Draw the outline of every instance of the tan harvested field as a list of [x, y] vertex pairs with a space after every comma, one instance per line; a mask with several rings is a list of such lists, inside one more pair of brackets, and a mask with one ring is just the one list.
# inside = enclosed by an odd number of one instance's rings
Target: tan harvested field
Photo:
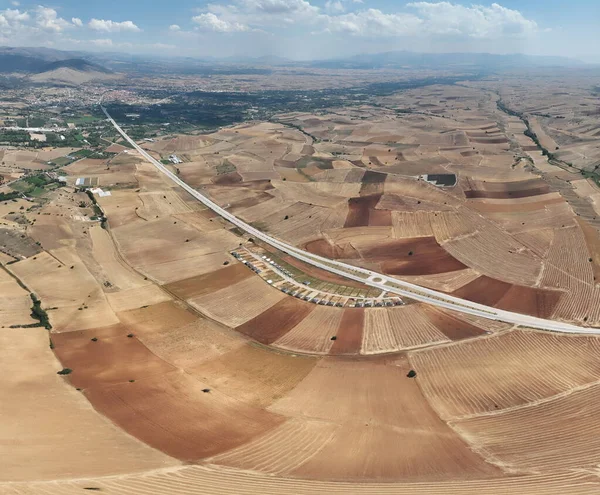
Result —
[[[345, 480], [360, 479], [391, 479], [400, 476], [406, 479], [433, 478], [453, 473], [462, 477], [484, 477], [493, 475], [497, 470], [490, 465], [480, 462], [475, 454], [440, 420], [423, 398], [416, 382], [406, 378], [406, 363], [393, 366], [367, 361], [329, 359], [320, 363], [292, 392], [272, 405], [269, 410], [283, 414], [299, 415], [305, 418], [332, 422], [340, 426], [322, 448], [297, 470], [296, 474], [303, 477]], [[426, 449], [406, 449], [406, 445], [422, 445], [426, 442]], [[421, 462], [419, 455], [426, 455], [428, 462]], [[452, 450], [452, 460], [443, 454]], [[392, 387], [396, 390], [396, 395], [387, 393]], [[309, 400], [316, 396], [322, 397], [320, 401]]]
[[67, 331], [86, 328], [96, 328], [101, 321], [104, 325], [110, 325], [118, 322], [99, 284], [76, 254], [68, 248], [61, 248], [50, 254], [45, 252], [11, 266], [11, 271], [24, 281], [27, 285], [43, 302], [44, 308], [55, 308], [49, 312], [51, 324], [59, 331]]
[[249, 344], [231, 350], [215, 358], [189, 368], [189, 373], [231, 397], [235, 397], [243, 402], [262, 407], [266, 407], [296, 387], [310, 372], [317, 363], [315, 357], [298, 356], [276, 353], [261, 348], [253, 344]]
[[33, 319], [30, 314], [31, 313], [32, 301], [27, 291], [21, 287], [13, 277], [2, 268], [0, 268], [0, 293], [2, 297], [0, 301], [0, 327], [4, 328], [14, 325], [27, 325], [35, 323], [37, 320]]
[[318, 306], [299, 323], [278, 339], [272, 343], [273, 346], [278, 347], [292, 351], [306, 352], [318, 354], [327, 354], [335, 342], [330, 339], [336, 335], [341, 322], [344, 311], [342, 308], [333, 308]]
[[285, 295], [271, 287], [257, 277], [252, 277], [206, 295], [190, 299], [190, 304], [217, 321], [231, 327], [236, 327], [245, 323], [261, 314], [283, 299], [288, 299]]
[[589, 386], [564, 394], [548, 402], [542, 402], [501, 413], [453, 422], [453, 428], [478, 444], [494, 459], [508, 468], [520, 468], [549, 471], [559, 469], [595, 467], [600, 451], [598, 437], [592, 433], [594, 426], [594, 419], [598, 413], [598, 396], [600, 392], [597, 382]]
[[562, 495], [566, 492], [575, 495], [595, 495], [600, 486], [597, 476], [589, 472], [558, 471], [551, 474], [531, 474], [520, 476], [473, 480], [433, 481], [395, 483], [383, 482], [362, 482], [359, 487], [354, 483], [307, 480], [269, 475], [212, 465], [208, 466], [191, 466], [147, 474], [93, 479], [64, 482], [15, 484], [0, 486], [0, 494], [5, 495], [19, 494], [34, 495], [41, 492], [51, 495], [69, 495], [80, 494], [84, 488], [98, 488], [107, 492], [146, 495], [154, 494], [158, 490], [169, 495], [178, 493], [227, 495], [233, 492], [245, 495], [272, 493], [303, 495], [316, 495], [324, 493], [332, 493], [348, 495], [362, 494], [405, 495], [494, 495], [500, 493], [508, 495], [538, 494], [543, 495]]
[[[600, 341], [595, 337], [574, 337], [517, 330], [497, 336], [428, 350], [411, 352], [410, 359], [417, 371], [423, 370], [423, 375], [419, 374], [419, 382], [423, 391], [442, 418], [449, 419], [495, 412], [534, 403], [595, 382], [598, 374], [597, 351]], [[568, 368], [562, 365], [569, 362]]]
[[404, 349], [421, 346], [436, 342], [440, 343], [449, 340], [428, 317], [421, 305], [416, 304], [400, 308], [393, 308], [369, 309], [365, 310], [365, 327], [363, 333], [362, 353], [369, 354], [398, 351]]

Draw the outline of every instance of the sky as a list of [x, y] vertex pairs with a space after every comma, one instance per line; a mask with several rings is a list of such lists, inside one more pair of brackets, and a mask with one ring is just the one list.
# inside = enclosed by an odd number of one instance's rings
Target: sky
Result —
[[342, 57], [356, 54], [403, 50], [422, 52], [478, 52], [568, 56], [592, 63], [600, 63], [600, 0], [503, 0], [475, 3], [440, 1], [354, 0], [176, 0], [157, 2], [150, 0], [50, 0], [47, 4], [22, 0], [0, 0], [0, 46], [43, 46], [60, 49], [201, 57], [277, 56], [300, 60]]

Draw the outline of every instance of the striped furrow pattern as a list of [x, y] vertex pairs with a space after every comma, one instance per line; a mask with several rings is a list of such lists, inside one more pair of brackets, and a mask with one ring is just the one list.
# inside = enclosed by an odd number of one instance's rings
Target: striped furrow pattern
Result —
[[334, 342], [330, 339], [335, 336], [340, 324], [344, 310], [340, 308], [336, 308], [317, 306], [312, 312], [297, 325], [284, 335], [272, 344], [273, 346], [294, 351], [307, 352], [319, 354], [327, 354], [331, 348]]
[[365, 311], [365, 322], [361, 354], [373, 354], [385, 352], [390, 352], [423, 345], [435, 342], [445, 342], [450, 340], [430, 322], [420, 305], [416, 304], [398, 308], [392, 308], [370, 309]]
[[565, 336], [554, 334], [519, 330], [493, 337], [475, 340], [458, 345], [448, 346], [411, 353], [410, 359], [418, 375], [419, 383], [424, 393], [444, 420], [489, 412], [522, 405], [563, 393], [575, 387], [595, 382], [600, 374], [600, 338]]
[[497, 414], [459, 421], [452, 424], [455, 429], [494, 458], [511, 468], [545, 470], [572, 469], [596, 466], [600, 460], [600, 437], [597, 433], [597, 419], [600, 414], [600, 385], [596, 384], [546, 402]]
[[591, 324], [596, 324], [600, 322], [600, 290], [595, 285], [592, 263], [588, 262], [590, 257], [581, 228], [577, 227], [557, 229], [540, 282], [542, 286], [554, 288], [563, 288], [566, 292], [556, 308], [553, 317], [573, 321], [586, 321]]
[[271, 432], [238, 448], [207, 460], [211, 463], [234, 467], [266, 473], [280, 475], [289, 474], [306, 462], [329, 443], [339, 426], [327, 422], [297, 419], [291, 419]]
[[81, 495], [85, 488], [100, 488], [101, 492], [113, 495], [228, 495], [234, 493], [240, 495], [261, 495], [275, 493], [285, 495], [319, 495], [323, 493], [345, 495], [497, 495], [597, 495], [600, 490], [600, 478], [589, 473], [565, 471], [504, 478], [460, 481], [449, 481], [401, 483], [360, 483], [307, 481], [269, 476], [215, 466], [192, 466], [176, 470], [111, 478], [63, 482], [0, 485], [0, 495]]

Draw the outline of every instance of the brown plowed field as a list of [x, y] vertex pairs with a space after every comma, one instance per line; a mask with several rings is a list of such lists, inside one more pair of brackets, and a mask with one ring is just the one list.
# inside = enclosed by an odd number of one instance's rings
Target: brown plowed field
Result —
[[494, 191], [472, 190], [465, 191], [465, 197], [470, 198], [508, 199], [521, 198], [546, 194], [550, 191], [548, 186], [540, 186], [542, 187], [529, 189], [510, 191]]
[[259, 347], [251, 343], [232, 350], [214, 359], [206, 361], [197, 366], [191, 367], [187, 371], [210, 387], [238, 400], [257, 406], [265, 407], [294, 388], [313, 368], [318, 360], [314, 357], [290, 355]]
[[440, 331], [450, 339], [454, 341], [480, 336], [486, 333], [483, 329], [462, 320], [455, 316], [453, 313], [441, 310], [432, 306], [425, 306], [424, 309], [429, 319], [436, 327]]
[[211, 386], [183, 373], [177, 371], [162, 375], [158, 375], [136, 382], [87, 389], [85, 393], [96, 409], [126, 431], [151, 446], [181, 460], [193, 461], [234, 448], [279, 425], [284, 421], [283, 417], [243, 403], [216, 390], [205, 393], [201, 391]]
[[525, 287], [521, 286], [512, 286], [504, 296], [500, 299], [496, 305], [497, 308], [534, 316], [544, 318], [550, 318], [558, 304], [563, 294], [562, 292], [550, 290]]
[[[68, 379], [74, 387], [86, 389], [91, 386], [119, 383], [133, 379], [138, 380], [142, 378], [156, 374], [163, 374], [176, 369], [156, 356], [135, 337], [131, 338], [126, 337], [129, 331], [123, 326], [113, 326], [106, 329], [76, 331], [64, 333], [52, 334], [55, 352], [63, 366], [73, 370]], [[91, 341], [95, 337], [98, 341]]]
[[374, 210], [381, 198], [381, 194], [374, 194], [369, 196], [363, 196], [349, 199], [348, 204], [349, 210], [344, 225], [345, 228], [353, 227], [368, 226], [370, 221], [370, 215], [372, 210]]
[[237, 327], [236, 330], [264, 344], [269, 345], [277, 340], [298, 324], [313, 311], [316, 305], [302, 301], [292, 297], [285, 297], [274, 305], [252, 319]]
[[409, 359], [417, 371], [422, 390], [443, 419], [447, 419], [492, 412], [517, 406], [521, 406], [564, 393], [575, 387], [579, 387], [596, 382], [600, 367], [597, 357], [600, 347], [600, 339], [596, 337], [578, 337], [538, 332], [516, 330], [496, 336], [468, 341], [457, 345], [447, 346], [412, 352]]
[[237, 172], [230, 173], [219, 175], [213, 178], [212, 181], [215, 185], [224, 185], [241, 184], [243, 181], [242, 176]]
[[489, 306], [495, 306], [504, 296], [512, 286], [512, 284], [494, 279], [486, 276], [481, 276], [454, 292], [453, 295], [458, 297]]
[[368, 226], [392, 226], [392, 221], [391, 210], [385, 210], [371, 209], [369, 215], [369, 221]]
[[371, 247], [360, 249], [361, 256], [367, 261], [381, 262], [383, 273], [394, 275], [424, 275], [449, 272], [460, 270], [467, 268], [464, 264], [454, 258], [438, 244], [434, 237], [422, 237], [418, 238], [397, 239], [390, 242], [380, 243]]
[[467, 198], [513, 199], [548, 194], [550, 191], [549, 185], [540, 179], [531, 179], [527, 180], [510, 182], [493, 182], [469, 181], [469, 189], [464, 191]]
[[358, 308], [349, 308], [345, 309], [336, 334], [336, 339], [330, 350], [330, 354], [336, 355], [343, 354], [359, 354], [362, 344], [362, 338], [364, 322], [364, 309]]
[[455, 291], [453, 295], [472, 301], [501, 309], [544, 318], [549, 318], [558, 304], [562, 296], [560, 291], [514, 285], [485, 276], [481, 277]]
[[241, 263], [235, 263], [215, 271], [189, 278], [170, 283], [164, 286], [168, 291], [183, 299], [187, 299], [204, 295], [221, 289], [246, 279], [253, 275], [253, 272]]

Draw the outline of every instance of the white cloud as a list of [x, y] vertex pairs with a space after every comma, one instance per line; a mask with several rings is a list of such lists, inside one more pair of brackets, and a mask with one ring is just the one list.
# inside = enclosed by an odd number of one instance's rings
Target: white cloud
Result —
[[36, 25], [40, 28], [46, 31], [61, 32], [73, 25], [63, 18], [58, 17], [57, 11], [51, 8], [40, 6], [35, 10], [35, 15]]
[[329, 16], [327, 28], [330, 32], [341, 32], [358, 36], [398, 36], [413, 35], [417, 34], [422, 23], [421, 19], [411, 14], [386, 14], [377, 9], [368, 9], [368, 10], [336, 16]]
[[14, 1], [11, 1], [11, 5], [15, 6], [16, 7], [20, 6], [20, 2], [16, 0], [12, 0]]
[[358, 36], [370, 37], [385, 36], [389, 37], [412, 36], [418, 37], [431, 36], [446, 36], [467, 38], [490, 39], [530, 35], [539, 30], [535, 21], [526, 19], [519, 11], [509, 9], [495, 3], [488, 7], [479, 5], [465, 6], [444, 1], [435, 3], [427, 2], [416, 2], [407, 4], [414, 12], [385, 13], [378, 9], [369, 9], [338, 15], [326, 15], [328, 32], [342, 32]]
[[121, 22], [117, 22], [110, 20], [100, 20], [94, 18], [87, 24], [90, 28], [96, 31], [109, 32], [138, 32], [142, 30], [130, 20]]
[[79, 18], [75, 18], [75, 17], [71, 19], [72, 24], [76, 26], [77, 27], [82, 27], [83, 25], [83, 23], [81, 19]]
[[480, 5], [465, 6], [444, 1], [435, 3], [425, 2], [417, 2], [406, 5], [416, 10], [419, 16], [423, 21], [424, 27], [428, 33], [443, 35], [456, 35], [474, 38], [496, 38], [507, 36], [528, 35], [536, 32], [538, 28], [536, 22], [525, 18], [519, 11], [506, 8], [496, 3], [488, 7]]
[[169, 30], [175, 32], [179, 31], [181, 30], [180, 26], [176, 24], [173, 24], [169, 26]]
[[192, 17], [192, 20], [200, 30], [218, 32], [223, 33], [248, 31], [248, 28], [246, 25], [236, 22], [232, 22], [221, 19], [211, 12]]
[[327, 0], [325, 4], [325, 11], [331, 14], [337, 14], [345, 12], [345, 8], [343, 4], [340, 0]]
[[242, 8], [251, 12], [258, 12], [270, 15], [277, 15], [304, 14], [311, 13], [315, 14], [319, 11], [318, 7], [312, 6], [307, 0], [238, 0], [238, 2]]

